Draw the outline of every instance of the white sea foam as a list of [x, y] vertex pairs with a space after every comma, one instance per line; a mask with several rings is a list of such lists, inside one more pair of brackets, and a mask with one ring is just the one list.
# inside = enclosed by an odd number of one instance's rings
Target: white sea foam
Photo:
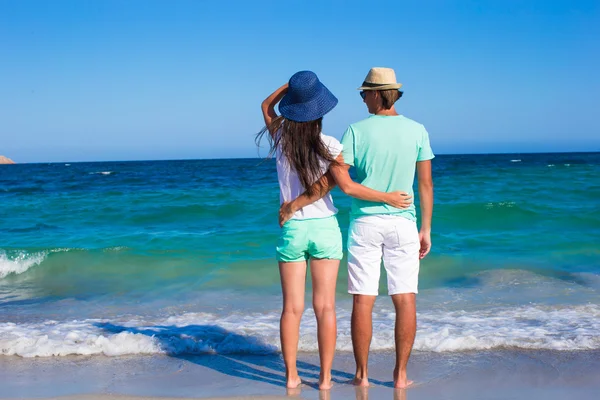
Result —
[[47, 357], [54, 356], [103, 354], [109, 356], [114, 356], [130, 354], [146, 354], [161, 353], [161, 348], [152, 337], [140, 334], [134, 334], [125, 332], [103, 335], [100, 329], [94, 326], [95, 320], [61, 322], [49, 321], [38, 324], [0, 324], [0, 352], [5, 355], [16, 355], [24, 357]]
[[24, 251], [20, 251], [14, 254], [7, 254], [5, 250], [0, 250], [0, 280], [11, 274], [19, 274], [23, 273], [32, 267], [40, 264], [47, 256], [47, 252], [29, 253]]
[[[101, 354], [112, 356], [131, 354], [244, 353], [260, 354], [279, 351], [279, 312], [271, 312], [266, 314], [235, 313], [224, 316], [207, 313], [188, 313], [157, 320], [148, 321], [140, 317], [123, 321], [91, 320], [21, 324], [7, 323], [0, 324], [0, 350], [2, 354], [35, 357], [65, 356], [75, 354], [88, 355]], [[440, 352], [468, 351], [509, 347], [529, 349], [586, 350], [600, 348], [600, 305], [581, 305], [577, 306], [533, 306], [472, 311], [428, 311], [419, 313], [419, 326], [414, 350]], [[394, 346], [394, 315], [391, 309], [374, 313], [374, 335], [371, 348], [375, 350], [391, 350]], [[312, 311], [307, 309], [302, 324], [299, 345], [301, 351], [317, 351], [316, 324]], [[340, 309], [338, 313], [338, 351], [352, 351], [349, 311]]]
[[514, 202], [496, 202], [494, 203], [490, 202], [485, 205], [486, 210], [487, 209], [497, 208], [504, 207], [511, 208], [515, 206], [517, 204]]
[[96, 172], [91, 172], [88, 174], [97, 174], [106, 175], [110, 175], [114, 173], [114, 171], [100, 171]]
[[125, 246], [114, 246], [116, 247], [111, 247], [103, 249], [104, 252], [117, 252], [124, 251], [129, 249], [129, 247]]
[[520, 162], [523, 160], [519, 159], [514, 159], [509, 161], [513, 162]]

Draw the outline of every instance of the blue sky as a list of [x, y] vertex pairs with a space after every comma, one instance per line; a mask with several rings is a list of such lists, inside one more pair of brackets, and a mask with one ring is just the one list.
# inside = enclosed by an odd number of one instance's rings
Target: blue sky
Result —
[[0, 0], [0, 153], [20, 162], [243, 157], [258, 155], [252, 138], [261, 127], [260, 101], [298, 70], [312, 69], [341, 101], [325, 119], [323, 132], [340, 138], [347, 125], [368, 115], [356, 89], [372, 66], [394, 67], [405, 94], [398, 104], [399, 112], [427, 126], [435, 153], [570, 151], [600, 151], [600, 121], [598, 117], [600, 84], [600, 2], [594, 1], [262, 1], [55, 1]]

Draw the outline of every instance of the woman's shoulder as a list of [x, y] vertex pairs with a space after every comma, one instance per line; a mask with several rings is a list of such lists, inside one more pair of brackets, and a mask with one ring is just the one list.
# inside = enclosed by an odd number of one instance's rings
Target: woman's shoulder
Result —
[[335, 145], [341, 145], [339, 140], [336, 138], [332, 136], [329, 136], [323, 133], [321, 133], [321, 138], [324, 144], [328, 145], [326, 146]]
[[321, 133], [321, 139], [326, 147], [328, 148], [330, 153], [334, 158], [338, 156], [341, 151], [343, 150], [343, 146], [337, 138], [330, 136]]

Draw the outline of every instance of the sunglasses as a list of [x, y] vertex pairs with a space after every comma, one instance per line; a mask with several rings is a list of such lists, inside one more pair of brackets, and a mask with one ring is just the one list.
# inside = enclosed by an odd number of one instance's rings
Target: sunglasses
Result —
[[364, 100], [366, 96], [366, 92], [364, 91], [360, 91], [359, 93], [362, 99]]

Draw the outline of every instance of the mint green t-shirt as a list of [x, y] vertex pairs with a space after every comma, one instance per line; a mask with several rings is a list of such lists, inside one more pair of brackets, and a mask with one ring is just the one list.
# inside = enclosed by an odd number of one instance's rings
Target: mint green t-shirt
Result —
[[[342, 154], [345, 163], [355, 167], [359, 183], [373, 189], [384, 192], [403, 191], [413, 195], [413, 187], [417, 162], [430, 160], [434, 157], [427, 132], [423, 125], [401, 115], [395, 116], [387, 116], [373, 115], [366, 119], [350, 125], [346, 131], [341, 141], [343, 148]], [[397, 214], [416, 222], [416, 211], [413, 203], [409, 209], [398, 209], [386, 204], [353, 199], [351, 214], [352, 219], [363, 215], [384, 214]]]

